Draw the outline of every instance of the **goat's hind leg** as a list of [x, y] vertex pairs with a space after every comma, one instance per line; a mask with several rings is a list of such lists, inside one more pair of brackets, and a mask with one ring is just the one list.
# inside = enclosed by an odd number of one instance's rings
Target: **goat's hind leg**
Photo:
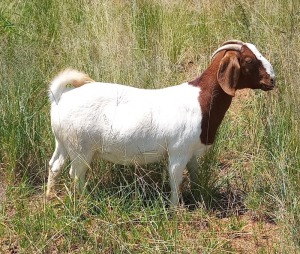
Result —
[[90, 153], [86, 153], [85, 155], [81, 155], [77, 154], [76, 156], [71, 156], [71, 167], [69, 172], [70, 176], [74, 181], [75, 185], [79, 192], [79, 193], [83, 193], [85, 187], [86, 179], [86, 173], [90, 165], [92, 158], [93, 155], [92, 152]]
[[47, 187], [46, 196], [48, 199], [52, 198], [55, 194], [55, 190], [54, 192], [56, 182], [62, 170], [64, 164], [67, 158], [67, 153], [63, 145], [57, 139], [56, 142], [56, 147], [52, 157], [49, 163], [49, 170]]

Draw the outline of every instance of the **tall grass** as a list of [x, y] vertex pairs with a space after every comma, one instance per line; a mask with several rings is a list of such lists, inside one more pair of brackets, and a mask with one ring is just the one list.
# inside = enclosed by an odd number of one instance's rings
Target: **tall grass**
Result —
[[[5, 0], [0, 2], [0, 123], [0, 183], [6, 188], [6, 198], [0, 207], [0, 247], [5, 253], [17, 250], [21, 253], [68, 253], [72, 252], [93, 253], [99, 252], [108, 253], [234, 253], [248, 248], [231, 236], [243, 231], [248, 224], [259, 222], [260, 227], [244, 242], [256, 242], [255, 251], [265, 253], [294, 253], [300, 250], [300, 170], [300, 72], [299, 1], [257, 1], [168, 1], [164, 0], [108, 1], [71, 1]], [[108, 174], [105, 162], [97, 163], [90, 175], [90, 193], [85, 197], [74, 197], [67, 173], [62, 180], [63, 196], [54, 203], [46, 204], [43, 198], [47, 165], [54, 147], [49, 118], [49, 107], [47, 92], [49, 81], [60, 70], [69, 66], [85, 71], [96, 80], [129, 84], [136, 87], [157, 88], [178, 84], [196, 77], [207, 67], [212, 52], [224, 41], [232, 38], [253, 42], [274, 65], [277, 78], [277, 90], [267, 93], [256, 91], [242, 100], [237, 97], [219, 131], [218, 139], [209, 155], [199, 162], [200, 170], [198, 206], [195, 210], [179, 209], [176, 215], [169, 216], [165, 203], [168, 186], [163, 164], [146, 167], [155, 177], [150, 179], [135, 169], [111, 166]], [[273, 225], [274, 230], [268, 235], [270, 243], [263, 242], [267, 225]], [[229, 221], [218, 218], [225, 216]]]

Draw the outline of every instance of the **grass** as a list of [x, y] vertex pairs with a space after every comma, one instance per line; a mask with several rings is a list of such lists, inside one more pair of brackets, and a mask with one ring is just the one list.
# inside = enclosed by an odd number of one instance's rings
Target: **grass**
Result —
[[[146, 0], [126, 1], [71, 1], [5, 0], [0, 2], [0, 92], [1, 96], [0, 105], [0, 253], [247, 253], [296, 253], [300, 251], [300, 145], [300, 70], [299, 57], [300, 39], [299, 35], [300, 19], [298, 1], [267, 1], [188, 1]], [[62, 69], [70, 66], [87, 72], [95, 80], [128, 84], [137, 87], [158, 88], [181, 83], [197, 76], [209, 65], [211, 53], [224, 41], [232, 38], [254, 43], [273, 64], [277, 79], [277, 90], [267, 93], [256, 91], [239, 93], [220, 128], [217, 141], [208, 155], [199, 161], [200, 179], [199, 190], [191, 194], [186, 181], [184, 195], [187, 204], [197, 202], [195, 206], [182, 207], [171, 214], [166, 205], [169, 190], [164, 163], [148, 166], [143, 169], [127, 168], [95, 162], [89, 175], [89, 192], [83, 197], [77, 197], [74, 193], [66, 169], [61, 182], [61, 194], [58, 199], [46, 204], [44, 197], [47, 165], [55, 146], [50, 126], [47, 93], [49, 81]]]

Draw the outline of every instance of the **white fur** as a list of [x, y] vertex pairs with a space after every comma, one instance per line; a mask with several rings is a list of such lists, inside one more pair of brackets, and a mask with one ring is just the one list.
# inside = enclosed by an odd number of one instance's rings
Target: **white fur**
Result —
[[272, 66], [268, 60], [263, 56], [262, 55], [258, 50], [255, 45], [254, 45], [250, 43], [245, 43], [250, 50], [251, 50], [258, 60], [260, 60], [266, 71], [270, 76], [273, 80], [275, 77], [275, 73]]
[[[71, 83], [73, 78], [70, 71], [62, 73], [54, 79], [50, 88], [51, 110], [51, 118], [52, 128], [56, 138], [56, 149], [50, 162], [50, 168], [54, 178], [58, 175], [67, 156], [71, 157], [71, 164], [70, 175], [84, 184], [85, 180], [85, 173], [96, 150], [103, 159], [114, 163], [127, 165], [136, 163], [141, 164], [156, 162], [164, 158], [168, 158], [171, 190], [171, 203], [177, 206], [179, 197], [179, 186], [182, 181], [184, 168], [194, 155], [201, 155], [207, 147], [200, 142], [201, 122], [202, 116], [200, 106], [198, 101], [200, 89], [186, 83], [171, 87], [153, 90], [140, 89], [122, 85], [96, 82], [86, 84], [78, 88], [65, 88], [66, 84]], [[47, 195], [52, 187], [49, 179]], [[76, 71], [77, 78], [81, 78]]]
[[[85, 74], [70, 69], [61, 73], [52, 81], [49, 94], [51, 105], [51, 122], [56, 141], [56, 148], [50, 162], [50, 166], [47, 190], [47, 196], [49, 196], [66, 159], [70, 156], [71, 162], [70, 176], [79, 181], [81, 191], [85, 182], [85, 175], [93, 156], [96, 152], [105, 160], [119, 164], [145, 164], [159, 161], [165, 157], [169, 162], [168, 166], [171, 190], [171, 203], [177, 206], [179, 199], [179, 187], [182, 181], [184, 168], [189, 164], [191, 170], [190, 175], [194, 177], [196, 168], [195, 156], [203, 154], [209, 147], [200, 142], [202, 114], [199, 102], [200, 88], [185, 83], [175, 86], [161, 89], [151, 90], [139, 89], [123, 85], [94, 82]], [[259, 52], [253, 44], [245, 43], [262, 63], [271, 78], [275, 77], [272, 66]], [[69, 84], [78, 88], [65, 88]]]
[[51, 82], [51, 86], [49, 90], [49, 98], [51, 103], [55, 103], [58, 104], [62, 94], [68, 90], [72, 89], [74, 88], [69, 89], [65, 87], [69, 84], [71, 84], [76, 87], [86, 83], [93, 82], [93, 80], [89, 78], [86, 74], [73, 69], [66, 69], [61, 73]]

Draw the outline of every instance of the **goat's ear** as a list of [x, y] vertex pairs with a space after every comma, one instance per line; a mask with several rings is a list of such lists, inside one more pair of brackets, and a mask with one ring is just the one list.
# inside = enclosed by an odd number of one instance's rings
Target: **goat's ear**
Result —
[[240, 66], [237, 57], [236, 52], [227, 52], [220, 62], [220, 64], [217, 76], [218, 81], [222, 89], [229, 95], [233, 97], [235, 96], [236, 89], [238, 80], [239, 80], [240, 70]]

